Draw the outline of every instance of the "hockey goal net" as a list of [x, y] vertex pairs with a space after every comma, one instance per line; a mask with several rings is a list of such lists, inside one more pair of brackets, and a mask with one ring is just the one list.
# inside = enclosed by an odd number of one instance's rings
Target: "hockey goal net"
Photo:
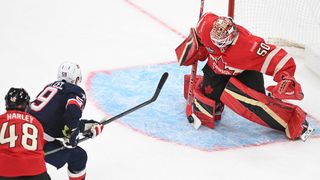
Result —
[[243, 26], [254, 34], [263, 37], [267, 42], [281, 46], [287, 46], [305, 49], [305, 64], [313, 71], [320, 76], [318, 68], [320, 65], [320, 0], [266, 0], [262, 1], [252, 0], [229, 0], [229, 4], [228, 15], [234, 18], [235, 22]]

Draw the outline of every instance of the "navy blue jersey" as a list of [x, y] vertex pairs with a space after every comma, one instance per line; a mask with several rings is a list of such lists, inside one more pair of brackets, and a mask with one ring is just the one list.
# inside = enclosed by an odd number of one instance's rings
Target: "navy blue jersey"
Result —
[[78, 128], [79, 120], [82, 115], [82, 110], [84, 109], [86, 101], [86, 96], [84, 90], [80, 87], [76, 85], [62, 81], [56, 81], [46, 86], [39, 94], [38, 94], [36, 98], [31, 104], [31, 108], [30, 113], [38, 119], [42, 125], [44, 129], [45, 135], [45, 139], [50, 141], [50, 138], [46, 137], [48, 135], [54, 138], [59, 138], [64, 137], [62, 131], [66, 125], [71, 129]]

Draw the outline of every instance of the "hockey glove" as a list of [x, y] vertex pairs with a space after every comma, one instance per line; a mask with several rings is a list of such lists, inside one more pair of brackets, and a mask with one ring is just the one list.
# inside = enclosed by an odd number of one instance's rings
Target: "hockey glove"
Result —
[[72, 130], [71, 131], [67, 125], [65, 125], [65, 126], [62, 132], [63, 132], [64, 136], [65, 136], [64, 139], [64, 143], [63, 141], [64, 146], [68, 148], [72, 148], [76, 147], [79, 141], [79, 135], [80, 131], [79, 128], [76, 128]]
[[197, 60], [203, 61], [207, 58], [208, 54], [207, 50], [206, 49], [200, 42], [194, 28], [191, 28], [189, 36], [175, 49], [176, 55], [180, 66], [188, 66], [194, 64]]
[[304, 97], [304, 95], [302, 91], [301, 86], [294, 78], [288, 75], [283, 77], [282, 76], [282, 80], [278, 82], [279, 83], [275, 86], [271, 86], [267, 87], [267, 90], [271, 93], [274, 98], [283, 99], [302, 100]]
[[81, 119], [79, 127], [82, 134], [83, 132], [83, 136], [90, 138], [94, 138], [95, 137], [101, 133], [104, 127], [104, 125], [94, 120], [87, 120]]

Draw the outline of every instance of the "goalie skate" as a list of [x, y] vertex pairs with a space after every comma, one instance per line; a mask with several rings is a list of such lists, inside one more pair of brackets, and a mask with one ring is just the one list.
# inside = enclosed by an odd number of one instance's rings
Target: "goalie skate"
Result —
[[301, 135], [300, 138], [301, 140], [306, 141], [315, 130], [315, 129], [311, 127], [307, 121], [305, 121], [303, 125], [301, 126], [303, 126], [303, 130]]

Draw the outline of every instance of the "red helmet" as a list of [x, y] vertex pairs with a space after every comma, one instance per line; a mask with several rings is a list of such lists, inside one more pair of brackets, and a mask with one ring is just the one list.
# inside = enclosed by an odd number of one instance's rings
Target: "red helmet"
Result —
[[210, 36], [212, 41], [217, 47], [222, 48], [223, 48], [229, 45], [233, 42], [236, 37], [238, 33], [236, 26], [233, 22], [232, 18], [228, 17], [220, 17], [215, 20], [213, 26], [213, 27], [210, 33]]

